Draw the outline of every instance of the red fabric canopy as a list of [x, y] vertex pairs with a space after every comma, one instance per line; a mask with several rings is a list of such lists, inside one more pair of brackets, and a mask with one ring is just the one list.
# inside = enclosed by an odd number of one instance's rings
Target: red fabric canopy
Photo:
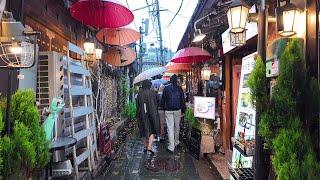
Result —
[[172, 73], [179, 73], [191, 71], [191, 67], [190, 63], [176, 63], [170, 62], [165, 66], [167, 67], [167, 71], [165, 72]]
[[135, 61], [136, 57], [136, 55], [135, 51], [128, 47], [122, 46], [114, 46], [107, 50], [107, 51], [104, 55], [104, 61], [107, 63], [117, 67], [130, 65], [131, 63]]
[[170, 81], [170, 76], [163, 76], [162, 79], [168, 81]]
[[178, 63], [197, 63], [207, 61], [211, 59], [212, 57], [209, 52], [201, 48], [195, 47], [189, 47], [180, 50], [177, 52], [176, 53], [171, 60], [171, 62]]
[[133, 13], [129, 9], [122, 5], [120, 3], [118, 0], [80, 0], [71, 6], [70, 11], [72, 17], [84, 24], [98, 28], [118, 28], [127, 25], [133, 21], [134, 17]]
[[122, 46], [130, 44], [140, 39], [140, 33], [130, 28], [126, 27], [121, 27], [123, 28], [109, 28], [101, 29], [96, 35], [97, 39], [101, 42], [106, 44], [117, 45]]

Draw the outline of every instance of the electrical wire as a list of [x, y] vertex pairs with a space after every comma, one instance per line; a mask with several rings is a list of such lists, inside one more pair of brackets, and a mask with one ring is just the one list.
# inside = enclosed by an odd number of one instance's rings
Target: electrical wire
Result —
[[[134, 20], [133, 23], [134, 21], [134, 25], [136, 29], [136, 30], [140, 30], [139, 29], [136, 24]], [[128, 0], [126, 0], [126, 3], [129, 9], [130, 9], [129, 5]]]
[[[152, 30], [146, 35], [148, 36], [149, 35], [154, 31], [155, 27], [155, 21], [153, 13], [151, 13], [155, 10], [151, 11], [150, 9], [150, 5], [148, 1], [149, 0], [145, 0], [147, 7], [148, 7], [149, 15], [150, 18], [152, 23]], [[152, 0], [152, 5], [154, 10], [154, 4], [153, 0]]]
[[181, 0], [180, 6], [179, 7], [177, 11], [174, 16], [170, 22], [167, 26], [168, 27], [169, 27], [176, 17], [180, 11], [182, 7], [184, 0]]
[[[191, 17], [184, 16], [180, 14], [176, 14], [179, 16], [183, 18], [189, 19]], [[171, 13], [176, 13], [168, 9], [167, 11]]]

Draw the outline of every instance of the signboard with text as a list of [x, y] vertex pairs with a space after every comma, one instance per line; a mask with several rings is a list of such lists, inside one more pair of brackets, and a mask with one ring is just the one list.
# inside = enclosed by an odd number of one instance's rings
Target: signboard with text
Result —
[[205, 97], [195, 96], [194, 99], [194, 116], [200, 118], [211, 119], [215, 119], [215, 97]]

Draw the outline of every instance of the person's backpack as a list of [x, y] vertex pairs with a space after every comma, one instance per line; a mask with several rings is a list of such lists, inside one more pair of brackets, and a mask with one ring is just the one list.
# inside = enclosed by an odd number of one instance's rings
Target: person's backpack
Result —
[[180, 99], [181, 94], [180, 90], [178, 86], [171, 86], [169, 87], [169, 91], [168, 95], [169, 97], [167, 105], [168, 110], [177, 110], [181, 109], [181, 104]]

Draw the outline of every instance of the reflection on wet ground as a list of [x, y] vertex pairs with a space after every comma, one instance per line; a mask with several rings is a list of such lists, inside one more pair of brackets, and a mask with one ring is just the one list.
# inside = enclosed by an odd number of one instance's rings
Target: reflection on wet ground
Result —
[[167, 153], [166, 148], [166, 142], [159, 143], [155, 143], [156, 148], [158, 152], [153, 156], [148, 155], [144, 154], [143, 149], [143, 144], [140, 138], [135, 135], [130, 136], [126, 142], [119, 151], [118, 155], [111, 163], [108, 169], [98, 179], [119, 180], [126, 179], [130, 180], [132, 179], [136, 180], [153, 179], [190, 179], [195, 180], [200, 179], [199, 175], [195, 166], [194, 165], [192, 157], [187, 153], [185, 153], [183, 149], [172, 154]]

